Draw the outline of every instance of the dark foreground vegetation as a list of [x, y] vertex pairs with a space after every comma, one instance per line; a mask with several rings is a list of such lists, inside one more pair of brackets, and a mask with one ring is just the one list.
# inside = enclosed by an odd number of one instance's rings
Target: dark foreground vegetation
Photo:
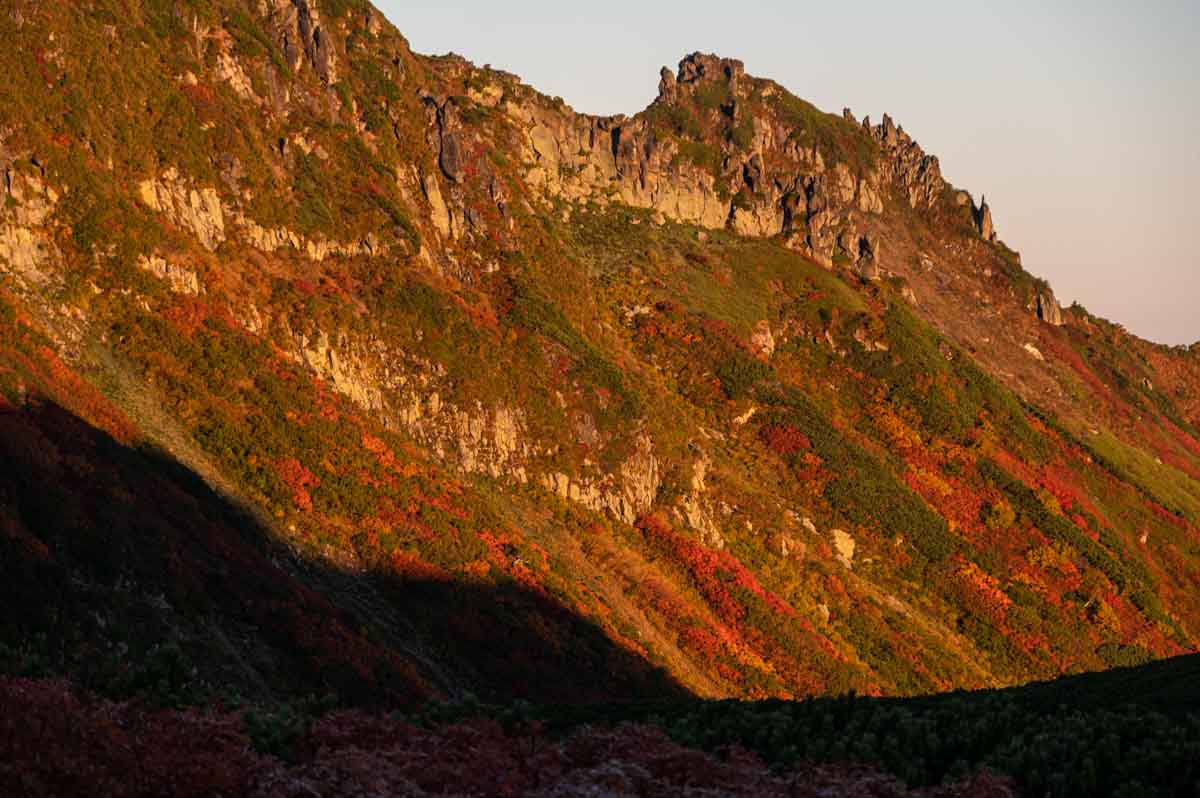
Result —
[[1200, 794], [1200, 657], [1190, 656], [1139, 667], [1073, 677], [1012, 689], [901, 699], [843, 697], [792, 702], [686, 701], [575, 706], [491, 705], [469, 698], [391, 714], [339, 709], [330, 701], [312, 700], [251, 706], [219, 702], [206, 708], [185, 707], [187, 696], [173, 692], [168, 678], [132, 701], [116, 702], [73, 690], [64, 681], [0, 678], [0, 789], [7, 795], [427, 795], [692, 795], [1189, 796]]
[[677, 743], [713, 751], [734, 744], [746, 747], [774, 765], [789, 766], [799, 762], [856, 762], [879, 768], [913, 787], [952, 783], [983, 769], [1012, 778], [1021, 794], [1056, 796], [1200, 795], [1200, 657], [1194, 655], [1137, 667], [1077, 676], [1007, 690], [965, 692], [910, 699], [880, 699], [849, 696], [796, 702], [695, 702], [632, 707], [585, 708], [546, 713], [553, 727], [566, 728], [582, 723], [633, 721], [659, 726]]

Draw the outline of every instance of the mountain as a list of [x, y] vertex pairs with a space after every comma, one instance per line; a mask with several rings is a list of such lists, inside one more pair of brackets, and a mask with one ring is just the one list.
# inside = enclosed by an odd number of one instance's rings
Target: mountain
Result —
[[636, 116], [589, 117], [505, 74], [453, 56], [420, 56], [376, 10], [359, 0], [13, 0], [0, 18], [0, 161], [5, 199], [0, 210], [0, 547], [0, 660], [7, 672], [60, 677], [113, 698], [284, 700], [332, 690], [345, 703], [407, 707], [463, 695], [569, 703], [678, 697], [794, 698], [845, 693], [896, 696], [1008, 685], [1196, 652], [1200, 625], [1200, 348], [1159, 347], [1056, 297], [997, 235], [987, 203], [947, 183], [936, 160], [896, 123], [824, 113], [734, 60], [694, 53], [661, 74], [657, 99]]

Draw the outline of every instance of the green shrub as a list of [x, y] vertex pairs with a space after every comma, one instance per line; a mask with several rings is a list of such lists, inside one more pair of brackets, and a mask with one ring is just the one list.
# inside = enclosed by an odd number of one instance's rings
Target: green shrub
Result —
[[150, 649], [140, 663], [136, 663], [131, 672], [121, 678], [110, 688], [110, 692], [121, 697], [137, 696], [161, 707], [179, 708], [196, 705], [203, 702], [206, 692], [197, 681], [195, 666], [177, 643], [166, 643]]
[[1138, 645], [1129, 645], [1111, 642], [1100, 645], [1096, 652], [1108, 667], [1115, 668], [1132, 667], [1147, 664], [1153, 660], [1153, 655], [1143, 647]]
[[693, 96], [697, 105], [708, 111], [716, 110], [728, 104], [731, 98], [729, 87], [726, 83], [715, 81], [704, 81], [697, 84]]
[[1016, 522], [1016, 512], [1008, 502], [1003, 500], [987, 505], [983, 511], [983, 519], [986, 525], [994, 531], [1002, 531], [1011, 528]]
[[720, 176], [721, 156], [719, 149], [708, 143], [701, 141], [694, 141], [680, 140], [677, 145], [679, 149], [679, 157], [691, 162], [692, 164], [717, 178]]
[[754, 128], [752, 120], [748, 118], [745, 119], [730, 131], [730, 140], [738, 147], [742, 149], [748, 149], [753, 144]]
[[736, 350], [717, 366], [716, 375], [726, 396], [731, 399], [740, 399], [750, 394], [758, 384], [767, 378], [770, 373], [769, 367], [740, 350]]
[[243, 714], [242, 719], [246, 734], [255, 750], [261, 754], [275, 756], [291, 763], [298, 760], [305, 739], [308, 735], [314, 721], [331, 710], [337, 701], [332, 695], [319, 698], [311, 697], [288, 703], [248, 709]]

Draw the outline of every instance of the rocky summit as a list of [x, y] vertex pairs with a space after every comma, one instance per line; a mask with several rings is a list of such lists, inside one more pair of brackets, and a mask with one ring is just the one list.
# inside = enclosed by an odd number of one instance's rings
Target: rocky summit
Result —
[[[1200, 347], [1160, 347], [1055, 296], [999, 235], [988, 202], [950, 184], [936, 159], [893, 119], [825, 113], [735, 60], [695, 52], [660, 74], [657, 99], [634, 116], [590, 117], [502, 72], [457, 57], [414, 54], [399, 31], [363, 0], [10, 0], [0, 15], [0, 667], [0, 704], [25, 717], [62, 705], [99, 730], [160, 729], [164, 752], [187, 751], [191, 733], [228, 765], [177, 782], [186, 794], [340, 794], [400, 760], [385, 793], [441, 793], [416, 750], [468, 751], [466, 734], [523, 774], [507, 795], [598, 783], [605, 794], [674, 794], [681, 761], [691, 761], [717, 794], [794, 794], [809, 787], [882, 794], [1001, 794], [1034, 784], [1020, 754], [939, 751], [888, 759], [885, 747], [800, 748], [729, 725], [721, 738], [692, 735], [698, 714], [653, 730], [655, 714], [621, 716], [648, 726], [597, 726], [526, 758], [529, 708], [841, 696], [905, 696], [1004, 687], [1186, 655], [1200, 648]], [[0, 720], [0, 782], [16, 794], [159, 794], [157, 785], [118, 779], [135, 738], [81, 748], [46, 725], [30, 736]], [[19, 751], [37, 738], [39, 749], [94, 762], [93, 782]], [[375, 711], [427, 712], [400, 733]], [[437, 779], [464, 778], [448, 752]], [[819, 739], [806, 714], [792, 730]]]

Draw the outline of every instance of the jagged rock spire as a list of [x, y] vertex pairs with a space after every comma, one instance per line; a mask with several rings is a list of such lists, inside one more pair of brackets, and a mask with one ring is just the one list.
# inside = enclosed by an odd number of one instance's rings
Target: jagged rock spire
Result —
[[982, 238], [986, 241], [993, 243], [997, 240], [997, 235], [995, 231], [990, 209], [986, 201], [986, 196], [983, 196], [979, 207], [974, 210], [974, 215], [976, 228]]

